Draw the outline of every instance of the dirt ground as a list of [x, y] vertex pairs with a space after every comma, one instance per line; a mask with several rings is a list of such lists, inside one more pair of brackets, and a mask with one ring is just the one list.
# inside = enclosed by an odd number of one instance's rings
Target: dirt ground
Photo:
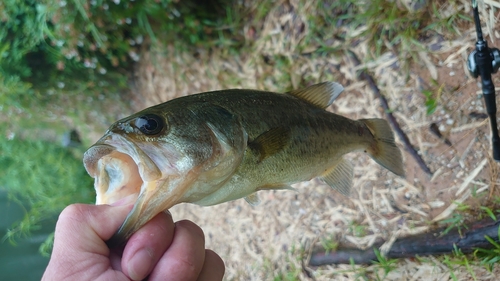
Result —
[[[232, 88], [251, 88], [264, 90], [283, 91], [295, 86], [305, 79], [311, 84], [327, 80], [336, 80], [347, 88], [328, 110], [354, 119], [385, 117], [378, 100], [365, 82], [356, 79], [356, 71], [362, 67], [368, 70], [387, 99], [399, 124], [434, 174], [425, 174], [398, 140], [398, 144], [404, 152], [406, 178], [399, 178], [382, 168], [363, 153], [352, 153], [346, 156], [355, 166], [354, 186], [351, 198], [344, 197], [318, 180], [296, 184], [297, 191], [264, 191], [259, 194], [263, 202], [253, 208], [242, 199], [212, 207], [201, 207], [185, 204], [174, 207], [171, 212], [176, 220], [189, 219], [200, 225], [205, 232], [207, 246], [219, 253], [224, 260], [227, 268], [225, 280], [292, 280], [286, 276], [296, 276], [300, 280], [353, 280], [359, 277], [359, 271], [348, 265], [308, 268], [307, 257], [311, 249], [327, 239], [333, 239], [343, 244], [365, 248], [380, 240], [389, 241], [382, 247], [388, 247], [396, 238], [427, 231], [438, 222], [450, 218], [460, 203], [469, 204], [473, 211], [477, 206], [490, 204], [488, 200], [498, 193], [498, 164], [491, 159], [490, 131], [488, 120], [478, 114], [485, 112], [479, 81], [469, 77], [466, 67], [466, 58], [473, 48], [476, 40], [472, 24], [451, 38], [429, 38], [420, 42], [425, 46], [425, 51], [417, 52], [416, 62], [411, 62], [408, 75], [404, 75], [402, 63], [394, 53], [387, 52], [375, 60], [369, 59], [367, 44], [362, 42], [350, 48], [365, 63], [357, 69], [347, 56], [327, 55], [320, 58], [313, 58], [296, 50], [296, 43], [303, 39], [309, 27], [293, 28], [304, 25], [308, 9], [292, 1], [277, 3], [266, 17], [261, 30], [246, 29], [247, 40], [254, 40], [251, 52], [232, 54], [223, 49], [190, 53], [166, 45], [144, 51], [135, 72], [135, 81], [133, 89], [134, 111], [177, 97], [205, 91]], [[451, 269], [439, 258], [429, 257], [424, 260], [402, 258], [384, 280], [451, 280], [450, 271], [460, 280], [468, 280], [473, 278], [466, 268], [458, 266]], [[500, 3], [485, 1], [487, 10], [483, 10], [482, 16], [487, 18], [483, 31], [491, 46], [500, 46], [498, 29], [497, 21], [498, 10], [490, 8]], [[284, 73], [261, 58], [281, 54], [292, 61], [287, 84], [279, 83]], [[430, 90], [438, 102], [435, 113], [427, 115], [423, 91]], [[498, 268], [491, 273], [482, 267], [473, 267], [472, 271], [478, 280], [495, 280]], [[380, 267], [364, 267], [370, 280], [378, 273], [383, 276]], [[447, 144], [429, 129], [432, 123], [451, 144]], [[494, 84], [500, 85], [499, 75], [494, 75]], [[314, 277], [307, 276], [303, 267], [307, 267]], [[281, 5], [290, 5], [289, 10]]]

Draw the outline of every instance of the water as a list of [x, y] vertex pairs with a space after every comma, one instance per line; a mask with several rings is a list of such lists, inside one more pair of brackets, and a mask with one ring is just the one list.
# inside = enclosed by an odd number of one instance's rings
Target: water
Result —
[[[0, 280], [40, 280], [48, 263], [49, 259], [39, 254], [38, 250], [41, 243], [45, 241], [49, 234], [53, 232], [56, 219], [54, 218], [45, 222], [39, 230], [33, 231], [29, 238], [16, 239], [16, 245], [12, 245], [9, 241], [0, 241]], [[17, 203], [8, 201], [6, 191], [0, 188], [0, 240], [5, 234], [7, 229], [16, 221], [21, 220], [26, 211]]]

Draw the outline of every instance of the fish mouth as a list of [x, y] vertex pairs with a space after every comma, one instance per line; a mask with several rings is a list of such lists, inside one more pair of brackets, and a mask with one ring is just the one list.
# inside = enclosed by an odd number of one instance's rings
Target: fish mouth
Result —
[[127, 196], [135, 196], [135, 201], [133, 209], [128, 215], [120, 228], [107, 243], [110, 248], [122, 245], [134, 233], [155, 215], [172, 206], [175, 202], [166, 200], [168, 205], [159, 204], [154, 201], [163, 199], [155, 193], [159, 187], [169, 181], [162, 178], [162, 173], [160, 169], [150, 157], [132, 141], [128, 137], [117, 134], [109, 133], [102, 138], [85, 152], [83, 159], [84, 165], [89, 175], [95, 179], [94, 185], [96, 192], [96, 204], [111, 204]]
[[115, 134], [104, 136], [104, 137], [85, 152], [83, 160], [86, 169], [89, 175], [96, 179], [94, 184], [96, 191], [96, 204], [111, 204], [127, 196], [132, 195], [139, 196], [147, 182], [153, 182], [161, 178], [162, 173], [152, 159], [136, 145], [126, 137]]

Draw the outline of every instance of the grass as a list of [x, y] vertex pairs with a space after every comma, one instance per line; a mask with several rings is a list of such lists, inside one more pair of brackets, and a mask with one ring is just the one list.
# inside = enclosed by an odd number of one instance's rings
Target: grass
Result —
[[[19, 8], [29, 20], [21, 32], [34, 31], [14, 37], [13, 24], [8, 35], [0, 33], [0, 38], [23, 38], [28, 41], [0, 40], [0, 54], [3, 71], [12, 75], [0, 75], [0, 89], [1, 121], [9, 120], [9, 130], [22, 137], [18, 148], [11, 142], [4, 140], [0, 156], [6, 168], [2, 172], [4, 184], [12, 189], [12, 200], [19, 200], [20, 196], [28, 196], [31, 208], [24, 219], [7, 234], [8, 238], [24, 235], [41, 220], [72, 202], [92, 202], [92, 190], [80, 186], [91, 186], [91, 179], [83, 171], [79, 160], [57, 145], [28, 140], [36, 132], [54, 130], [53, 135], [60, 135], [69, 125], [61, 119], [69, 118], [72, 126], [85, 129], [84, 138], [96, 127], [101, 131], [119, 116], [109, 105], [117, 103], [124, 115], [128, 109], [129, 72], [134, 62], [135, 55], [140, 54], [144, 42], [150, 43], [152, 49], [158, 41], [173, 42], [178, 53], [195, 52], [196, 48], [212, 51], [220, 51], [225, 57], [254, 56], [253, 60], [265, 69], [258, 84], [285, 90], [317, 80], [339, 80], [339, 69], [330, 70], [331, 63], [324, 63], [325, 67], [302, 75], [300, 69], [310, 61], [325, 61], [334, 57], [342, 57], [346, 49], [356, 48], [359, 52], [361, 43], [366, 45], [365, 63], [376, 59], [386, 52], [394, 53], [402, 64], [415, 62], [416, 53], [424, 50], [422, 43], [436, 34], [447, 38], [460, 32], [462, 26], [469, 24], [471, 20], [457, 1], [428, 2], [418, 9], [405, 6], [403, 1], [376, 0], [372, 1], [299, 1], [299, 15], [304, 15], [304, 34], [292, 51], [261, 49], [259, 53], [253, 54], [257, 45], [276, 40], [274, 36], [260, 37], [266, 17], [282, 8], [273, 1], [267, 0], [242, 5], [215, 5], [211, 15], [194, 12], [189, 5], [177, 15], [172, 5], [175, 1], [150, 1], [148, 5], [133, 8], [134, 16], [125, 7], [131, 1], [121, 1], [120, 5], [109, 4], [107, 12], [86, 6], [83, 0], [68, 1], [66, 9], [58, 7], [60, 1], [46, 1], [44, 5], [35, 5], [35, 0]], [[450, 275], [457, 266], [469, 268], [473, 265], [482, 265], [491, 269], [498, 260], [499, 248], [495, 241], [493, 249], [478, 250], [472, 255], [456, 254], [442, 257], [442, 261], [450, 267]], [[353, 265], [354, 280], [382, 280], [397, 268], [395, 260], [387, 260], [378, 253], [378, 261], [369, 268]], [[297, 252], [292, 250], [287, 261], [290, 265], [273, 276], [273, 280], [299, 280], [302, 270], [291, 257]], [[443, 86], [434, 83], [432, 88], [424, 91], [426, 112], [431, 115], [439, 104]], [[467, 207], [464, 203], [452, 217], [439, 223], [448, 226], [446, 233], [454, 228], [463, 229]], [[353, 221], [348, 225], [348, 232], [357, 237], [365, 237], [370, 229], [364, 224]], [[239, 85], [249, 78], [224, 73], [217, 77], [223, 85]], [[481, 215], [494, 218], [499, 211], [481, 205]], [[325, 239], [320, 242], [330, 252], [339, 244], [332, 239]], [[13, 7], [19, 2], [13, 0], [0, 3], [1, 8]], [[76, 19], [76, 24], [69, 27], [70, 32], [63, 32], [65, 24]], [[43, 54], [44, 60], [33, 61], [36, 54]], [[278, 29], [277, 36], [292, 30]], [[178, 65], [179, 76], [183, 76], [182, 65]], [[0, 15], [2, 21], [9, 20], [5, 13]], [[51, 249], [49, 240], [42, 248]], [[47, 171], [47, 167], [59, 167]], [[191, 81], [184, 76], [186, 84]]]
[[286, 260], [286, 269], [281, 269], [270, 270], [273, 274], [272, 281], [297, 281], [301, 280], [302, 272], [302, 268], [298, 265], [300, 265], [304, 255], [304, 248], [298, 248], [293, 244], [292, 247], [287, 251]]
[[453, 203], [458, 205], [457, 210], [458, 212], [453, 213], [451, 217], [452, 218], [445, 219], [440, 221], [438, 225], [445, 225], [448, 227], [441, 233], [441, 237], [447, 234], [448, 232], [454, 228], [457, 228], [460, 234], [462, 228], [467, 228], [466, 224], [465, 223], [466, 221], [464, 213], [471, 208], [468, 204], [467, 204], [456, 202]]
[[369, 59], [375, 59], [379, 57], [385, 52], [391, 52], [399, 57], [403, 66], [408, 67], [410, 62], [418, 61], [417, 52], [425, 50], [422, 42], [435, 34], [458, 34], [457, 27], [473, 21], [471, 17], [458, 8], [459, 1], [443, 1], [437, 2], [413, 1], [409, 7], [402, 1], [379, 0], [371, 1], [358, 1], [342, 0], [333, 2], [317, 1], [317, 14], [309, 18], [308, 24], [312, 30], [304, 42], [302, 49], [309, 49], [311, 44], [318, 46], [314, 53], [342, 53], [346, 47], [356, 46], [361, 38], [364, 38], [369, 46]]
[[[480, 264], [484, 266], [487, 270], [491, 272], [492, 271], [494, 266], [500, 261], [500, 244], [490, 237], [486, 236], [485, 238], [491, 243], [492, 247], [491, 249], [482, 249], [480, 248], [475, 251], [474, 252], [474, 257], [478, 259]], [[498, 230], [497, 240], [500, 239], [500, 227]]]
[[[0, 188], [6, 189], [10, 200], [17, 202], [27, 208], [24, 218], [13, 225], [3, 238], [15, 242], [16, 238], [28, 236], [32, 230], [37, 229], [43, 221], [57, 215], [65, 206], [75, 202], [90, 203], [94, 200], [93, 181], [87, 174], [81, 163], [81, 155], [76, 151], [72, 152], [68, 148], [64, 148], [59, 145], [44, 141], [25, 140], [15, 136], [7, 137], [8, 133], [2, 128], [0, 140]], [[43, 251], [50, 250], [50, 242], [46, 242]]]

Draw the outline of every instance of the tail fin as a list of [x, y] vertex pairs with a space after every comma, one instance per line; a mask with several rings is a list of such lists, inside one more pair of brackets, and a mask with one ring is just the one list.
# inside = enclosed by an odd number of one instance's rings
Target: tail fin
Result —
[[400, 149], [396, 145], [393, 133], [387, 121], [383, 119], [360, 119], [359, 121], [363, 122], [366, 125], [373, 135], [375, 139], [375, 143], [366, 150], [372, 159], [395, 174], [404, 177], [405, 173]]

